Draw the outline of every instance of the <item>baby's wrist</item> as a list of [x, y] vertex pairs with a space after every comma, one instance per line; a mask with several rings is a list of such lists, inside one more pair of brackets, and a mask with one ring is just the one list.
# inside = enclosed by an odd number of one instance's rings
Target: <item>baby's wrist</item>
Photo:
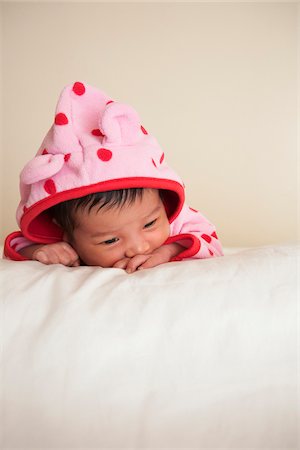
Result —
[[169, 260], [170, 260], [176, 256], [184, 250], [184, 247], [179, 244], [174, 242], [175, 243], [166, 244], [162, 247], [168, 252]]
[[30, 260], [34, 260], [36, 252], [42, 247], [43, 247], [44, 244], [34, 244], [25, 247], [20, 250], [19, 251], [20, 254], [26, 258]]

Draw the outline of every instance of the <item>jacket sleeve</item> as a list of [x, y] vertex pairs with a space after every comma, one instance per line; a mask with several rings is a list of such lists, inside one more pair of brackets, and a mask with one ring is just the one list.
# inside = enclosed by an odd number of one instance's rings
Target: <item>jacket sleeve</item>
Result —
[[26, 247], [35, 243], [25, 238], [19, 230], [8, 235], [5, 240], [4, 247], [4, 258], [5, 258], [17, 261], [25, 261], [29, 259], [25, 257], [18, 252], [25, 247]]
[[194, 209], [186, 205], [185, 204], [178, 217], [170, 224], [170, 236], [165, 243], [166, 244], [176, 242], [186, 248], [173, 259], [173, 261], [179, 261], [185, 258], [192, 258], [201, 259], [214, 257], [215, 256], [223, 256], [222, 246], [217, 236], [215, 227], [201, 214]]

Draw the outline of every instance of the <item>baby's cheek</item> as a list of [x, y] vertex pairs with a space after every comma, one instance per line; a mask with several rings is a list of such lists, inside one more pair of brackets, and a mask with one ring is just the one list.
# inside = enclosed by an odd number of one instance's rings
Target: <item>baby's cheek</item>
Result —
[[102, 267], [113, 267], [115, 263], [116, 263], [122, 260], [125, 256], [123, 251], [119, 248], [108, 248], [101, 256], [102, 263]]
[[85, 264], [92, 266], [98, 266], [107, 268], [112, 267], [116, 262], [120, 261], [124, 257], [123, 253], [116, 249], [110, 248], [104, 248], [94, 247], [89, 253], [85, 253], [84, 258], [85, 256]]
[[82, 243], [82, 242], [78, 243], [74, 242], [73, 247], [78, 254], [80, 258], [84, 263], [85, 265], [92, 266], [96, 266], [101, 265], [100, 262], [101, 260], [97, 247]]
[[162, 244], [167, 240], [170, 235], [170, 225], [168, 221], [166, 221], [164, 226], [162, 230], [160, 238], [161, 238]]
[[[115, 263], [119, 262], [125, 258], [125, 252], [123, 246], [119, 244], [115, 246], [89, 244], [86, 239], [81, 239], [80, 242], [76, 241], [71, 244], [85, 265], [90, 266], [97, 266], [106, 268], [113, 267]], [[156, 245], [153, 245], [153, 249], [154, 249], [163, 244], [160, 236], [158, 236]]]

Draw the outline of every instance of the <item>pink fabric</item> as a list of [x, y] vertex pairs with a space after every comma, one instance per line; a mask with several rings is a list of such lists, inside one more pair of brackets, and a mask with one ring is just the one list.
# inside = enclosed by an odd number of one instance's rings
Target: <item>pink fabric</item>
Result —
[[155, 187], [177, 191], [177, 201], [171, 207], [171, 216], [175, 217], [180, 212], [184, 198], [182, 182], [179, 176], [166, 164], [163, 152], [154, 137], [150, 136], [142, 126], [135, 110], [129, 106], [112, 101], [107, 95], [97, 89], [79, 82], [64, 88], [57, 104], [54, 122], [42, 143], [37, 154], [23, 169], [20, 176], [21, 201], [17, 210], [17, 220], [25, 236], [34, 241], [41, 240], [46, 243], [56, 240], [57, 236], [51, 237], [50, 226], [45, 226], [40, 216], [42, 212], [51, 206], [64, 200], [85, 195], [89, 193], [129, 187]]
[[[155, 138], [145, 130], [136, 111], [130, 106], [112, 101], [109, 96], [95, 88], [81, 82], [77, 82], [64, 88], [59, 98], [53, 123], [34, 158], [26, 164], [20, 175], [20, 189], [21, 197], [16, 216], [23, 236], [28, 241], [20, 241], [12, 253], [12, 239], [8, 239], [5, 248], [5, 255], [17, 260], [15, 253], [28, 242], [41, 243], [56, 242], [61, 239], [61, 230], [52, 221], [51, 217], [46, 213], [48, 208], [63, 201], [96, 192], [133, 187], [146, 187], [159, 189], [165, 192], [164, 201], [171, 226], [171, 238], [177, 237], [192, 251], [184, 253], [187, 257], [207, 257], [223, 254], [217, 238], [213, 236], [215, 229], [207, 220], [184, 205], [184, 188], [180, 177], [167, 165], [164, 151], [160, 147]], [[189, 233], [191, 237], [179, 238]]]
[[[170, 236], [174, 242], [175, 241], [186, 247], [189, 251], [184, 252], [176, 257], [175, 260], [180, 260], [184, 258], [209, 258], [213, 256], [223, 256], [222, 246], [217, 236], [215, 226], [208, 221], [206, 217], [194, 209], [185, 204], [182, 209], [180, 214], [171, 225]], [[188, 239], [182, 237], [184, 236], [189, 236]]]

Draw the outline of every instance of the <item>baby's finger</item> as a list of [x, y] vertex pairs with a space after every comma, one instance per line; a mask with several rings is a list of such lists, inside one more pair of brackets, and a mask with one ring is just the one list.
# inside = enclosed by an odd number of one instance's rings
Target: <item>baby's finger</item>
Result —
[[115, 268], [126, 269], [129, 259], [130, 258], [124, 258], [120, 260], [115, 263], [112, 267]]
[[61, 253], [57, 255], [58, 261], [61, 264], [67, 266], [73, 266], [73, 263], [77, 260], [76, 256], [75, 258], [70, 256], [68, 253]]
[[47, 255], [44, 251], [40, 249], [33, 253], [32, 259], [35, 260], [36, 260], [44, 264], [49, 264], [49, 259]]
[[65, 243], [64, 243], [58, 252], [59, 257], [62, 264], [73, 267], [75, 266], [79, 266], [80, 264], [79, 257], [77, 253], [69, 244]]
[[150, 258], [151, 258], [151, 255], [137, 255], [133, 257], [132, 257], [128, 263], [126, 269], [127, 273], [131, 273], [135, 271], [146, 261]]
[[80, 266], [80, 261], [78, 257], [76, 260], [76, 261], [73, 262], [70, 266], [72, 267], [76, 267]]
[[146, 269], [155, 267], [167, 261], [163, 260], [162, 259], [159, 255], [153, 255], [148, 259], [136, 269], [139, 270]]

